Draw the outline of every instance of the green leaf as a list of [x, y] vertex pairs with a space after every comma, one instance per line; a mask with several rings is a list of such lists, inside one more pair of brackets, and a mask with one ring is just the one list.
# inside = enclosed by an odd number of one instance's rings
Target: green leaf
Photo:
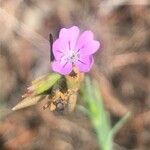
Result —
[[126, 122], [130, 115], [130, 113], [127, 113], [112, 129], [111, 127], [109, 118], [105, 109], [103, 103], [102, 97], [97, 84], [96, 81], [91, 82], [89, 78], [87, 76], [85, 79], [85, 83], [81, 90], [82, 96], [83, 94], [83, 100], [84, 98], [86, 105], [87, 103], [88, 114], [95, 129], [97, 136], [98, 141], [100, 146], [102, 150], [112, 150], [114, 136], [118, 130], [122, 127], [125, 122]]
[[112, 141], [115, 135], [122, 127], [127, 121], [131, 116], [131, 113], [129, 112], [123, 116], [116, 124], [111, 130], [109, 134], [108, 142], [109, 144], [111, 140]]
[[52, 87], [61, 77], [61, 75], [54, 73], [50, 73], [52, 74], [49, 74], [45, 76], [44, 76], [38, 80], [36, 80], [32, 82], [32, 86], [34, 90], [34, 94], [37, 95], [44, 93], [46, 91]]
[[[104, 108], [103, 103], [102, 97], [99, 90], [98, 89], [95, 82], [95, 87], [88, 77], [86, 77], [85, 80], [85, 84], [83, 88], [82, 89], [83, 99], [84, 97], [85, 102], [87, 105], [88, 110], [90, 115], [89, 116], [91, 120], [97, 134], [97, 137], [101, 147], [102, 147], [103, 150], [106, 150], [106, 146], [109, 134], [109, 133], [111, 130], [110, 122], [106, 112]], [[109, 146], [107, 149], [108, 150], [110, 150]]]

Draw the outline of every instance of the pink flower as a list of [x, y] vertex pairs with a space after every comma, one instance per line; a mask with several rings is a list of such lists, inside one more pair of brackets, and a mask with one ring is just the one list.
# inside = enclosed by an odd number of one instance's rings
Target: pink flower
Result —
[[53, 44], [53, 52], [55, 59], [52, 63], [52, 67], [53, 71], [57, 72], [64, 75], [71, 73], [71, 72], [74, 66], [78, 68], [80, 72], [86, 72], [90, 71], [91, 68], [93, 63], [93, 58], [92, 54], [93, 54], [99, 49], [100, 45], [101, 44], [97, 41], [93, 39], [93, 35], [92, 31], [84, 31], [79, 37], [79, 28], [76, 26], [74, 26], [68, 29], [64, 28], [63, 28], [60, 30], [59, 37]]

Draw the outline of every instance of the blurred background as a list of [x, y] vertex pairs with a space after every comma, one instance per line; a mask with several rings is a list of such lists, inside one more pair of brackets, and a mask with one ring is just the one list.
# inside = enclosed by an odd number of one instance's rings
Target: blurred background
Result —
[[116, 144], [115, 150], [148, 150], [150, 147], [150, 72], [150, 2], [141, 0], [63, 0], [1, 0], [0, 3], [0, 78], [0, 149], [13, 150], [97, 150], [98, 146], [96, 139], [95, 133], [89, 120], [84, 114], [77, 110], [73, 113], [62, 115], [55, 115], [48, 110], [42, 110], [41, 104], [23, 110], [12, 112], [11, 108], [21, 100], [21, 95], [25, 92], [25, 88], [29, 85], [32, 80], [50, 71], [49, 51], [50, 47], [48, 40], [49, 33], [53, 34], [54, 39], [57, 39], [59, 30], [63, 27], [69, 27], [76, 25], [80, 27], [82, 31], [88, 29], [93, 31], [97, 40], [101, 41], [101, 50], [95, 56], [95, 63], [89, 75], [96, 80], [100, 86], [100, 90], [102, 94], [105, 106], [110, 117], [112, 125], [116, 123], [124, 114], [130, 111], [133, 115], [118, 133], [114, 140]]

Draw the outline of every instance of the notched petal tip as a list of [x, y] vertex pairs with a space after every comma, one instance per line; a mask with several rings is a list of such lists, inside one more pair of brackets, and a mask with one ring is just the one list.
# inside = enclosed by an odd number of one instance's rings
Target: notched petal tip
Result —
[[73, 30], [80, 31], [79, 27], [75, 26], [71, 26], [73, 27], [68, 28], [68, 30]]
[[66, 34], [68, 35], [70, 32], [79, 32], [80, 31], [79, 27], [75, 26], [73, 26], [69, 28], [62, 28], [59, 33], [59, 38], [63, 38], [65, 33]]
[[67, 29], [68, 28], [63, 28], [60, 30], [59, 37], [63, 42], [67, 50], [70, 49], [75, 49], [75, 47], [79, 34], [80, 31], [78, 27], [76, 26], [72, 26], [74, 27], [71, 27]]
[[94, 39], [94, 35], [92, 31], [91, 30], [87, 30], [85, 31], [80, 35], [83, 36], [86, 38], [89, 37], [87, 38], [91, 40]]

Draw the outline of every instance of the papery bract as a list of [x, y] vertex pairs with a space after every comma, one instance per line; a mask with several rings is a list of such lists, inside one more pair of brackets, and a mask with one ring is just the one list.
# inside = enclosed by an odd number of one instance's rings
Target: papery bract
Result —
[[93, 58], [92, 54], [93, 54], [99, 49], [100, 45], [99, 41], [94, 40], [94, 37], [92, 31], [84, 31], [80, 36], [79, 33], [79, 28], [76, 26], [74, 26], [70, 28], [69, 29], [63, 28], [60, 30], [59, 37], [53, 44], [53, 52], [55, 59], [52, 63], [52, 67], [53, 71], [57, 72], [64, 75], [69, 74], [73, 69], [73, 67], [77, 67], [78, 68], [80, 72], [86, 72], [90, 71], [91, 68], [93, 63]]

